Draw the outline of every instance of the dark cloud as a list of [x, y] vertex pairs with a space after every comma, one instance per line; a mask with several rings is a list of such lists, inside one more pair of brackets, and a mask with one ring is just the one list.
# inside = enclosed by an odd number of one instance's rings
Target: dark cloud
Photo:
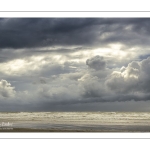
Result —
[[[36, 18], [5, 18], [0, 20], [0, 48], [26, 48], [37, 47], [63, 45], [78, 45], [82, 46], [89, 45], [87, 46], [96, 45], [100, 45], [107, 44], [115, 42], [125, 43], [129, 45], [142, 44], [148, 44], [149, 40], [148, 38], [149, 32], [149, 19], [144, 18], [134, 19], [136, 18], [131, 19], [125, 18], [71, 18], [40, 18], [42, 19]], [[146, 38], [143, 40], [143, 36]]]
[[[139, 103], [139, 101], [145, 102], [150, 100], [150, 81], [149, 76], [150, 72], [149, 43], [150, 43], [149, 36], [150, 30], [149, 28], [150, 18], [4, 18], [0, 20], [0, 109], [11, 110], [84, 110], [98, 110], [98, 103], [100, 110], [118, 110], [118, 103], [122, 103], [121, 107], [123, 111], [125, 108], [124, 103], [132, 104], [133, 101]], [[105, 109], [103, 109], [101, 105], [105, 105]], [[112, 105], [113, 109], [110, 108]]]
[[104, 57], [96, 56], [90, 59], [87, 59], [86, 64], [87, 65], [91, 68], [97, 70], [104, 70], [106, 66], [106, 63], [104, 59], [102, 58]]
[[[6, 62], [13, 59], [20, 58], [27, 58], [31, 56], [46, 55], [53, 55], [58, 54], [65, 55], [69, 57], [71, 53], [86, 51], [91, 51], [95, 48], [109, 48], [112, 46], [109, 44], [121, 44], [120, 50], [127, 51], [131, 48], [135, 48], [135, 55], [141, 56], [141, 50], [143, 51], [142, 55], [148, 55], [149, 47], [149, 31], [148, 27], [149, 19], [147, 18], [4, 18], [0, 20], [0, 62]], [[123, 61], [121, 59], [120, 63]]]
[[52, 18], [45, 18], [41, 19], [33, 18], [25, 18], [21, 19], [17, 18], [8, 18], [6, 19], [2, 19], [0, 22], [0, 32], [1, 36], [0, 41], [1, 48], [16, 48], [35, 47], [39, 47], [64, 44], [65, 45], [72, 44], [77, 45], [81, 40], [77, 38], [79, 37], [80, 35], [82, 40], [86, 35], [81, 35], [80, 31], [85, 30], [86, 30], [86, 28], [94, 25], [98, 23], [96, 19], [73, 19], [56, 18], [58, 19]]

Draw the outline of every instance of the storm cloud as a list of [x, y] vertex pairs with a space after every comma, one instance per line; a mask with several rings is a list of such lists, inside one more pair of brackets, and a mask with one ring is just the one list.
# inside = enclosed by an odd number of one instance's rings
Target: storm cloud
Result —
[[105, 69], [106, 65], [106, 63], [103, 58], [104, 57], [96, 56], [90, 59], [87, 59], [86, 63], [89, 67], [94, 69], [97, 70], [101, 70]]
[[98, 110], [99, 105], [99, 111], [104, 110], [110, 111], [119, 110], [118, 106], [124, 111], [128, 111], [128, 105], [132, 104], [129, 110], [138, 111], [146, 111], [150, 108], [146, 107], [144, 103], [149, 103], [150, 97], [150, 81], [149, 77], [150, 73], [150, 38], [149, 40], [150, 32], [149, 26], [150, 22], [150, 18], [1, 18], [0, 21], [0, 106], [1, 111], [51, 111], [81, 111], [88, 110], [93, 111]]
[[28, 48], [35, 47], [54, 46], [58, 46], [58, 45], [62, 46], [70, 45], [90, 46], [108, 44], [118, 42], [125, 44], [137, 46], [137, 44], [148, 45], [149, 28], [149, 19], [145, 18], [136, 18], [132, 19], [128, 18], [2, 18], [0, 21], [0, 32], [1, 36], [0, 41], [0, 48]]

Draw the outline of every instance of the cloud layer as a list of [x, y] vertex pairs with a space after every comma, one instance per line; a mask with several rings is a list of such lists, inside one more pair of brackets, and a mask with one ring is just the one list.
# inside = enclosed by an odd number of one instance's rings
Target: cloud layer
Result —
[[[150, 19], [146, 18], [1, 18], [0, 21], [0, 103], [2, 111], [37, 111], [35, 110], [44, 111], [53, 110], [57, 111], [61, 110], [66, 111], [98, 110], [98, 106], [103, 111], [108, 110], [112, 111], [119, 110], [118, 105], [124, 111], [128, 111], [128, 105], [133, 105], [129, 110], [138, 111], [146, 111], [150, 108], [146, 107], [145, 103], [149, 103], [150, 97], [150, 81], [149, 76], [150, 72], [149, 33], [149, 27]], [[132, 104], [136, 102], [137, 108]]]

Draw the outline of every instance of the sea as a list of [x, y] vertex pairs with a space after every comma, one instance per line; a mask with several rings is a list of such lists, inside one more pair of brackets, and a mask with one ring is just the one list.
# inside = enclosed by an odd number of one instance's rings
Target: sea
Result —
[[30, 131], [31, 129], [36, 131], [55, 132], [150, 132], [150, 112], [1, 112], [0, 115], [0, 132], [19, 131]]

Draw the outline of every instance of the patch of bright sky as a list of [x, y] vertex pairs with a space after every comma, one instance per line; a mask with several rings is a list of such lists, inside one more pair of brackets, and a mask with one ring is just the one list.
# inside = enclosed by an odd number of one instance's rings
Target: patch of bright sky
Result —
[[37, 57], [33, 58], [29, 61], [28, 61], [25, 59], [18, 59], [10, 61], [6, 63], [0, 63], [0, 72], [2, 72], [6, 74], [13, 75], [23, 73], [25, 73], [29, 71], [38, 69], [41, 65], [40, 61], [41, 63], [41, 58]]

